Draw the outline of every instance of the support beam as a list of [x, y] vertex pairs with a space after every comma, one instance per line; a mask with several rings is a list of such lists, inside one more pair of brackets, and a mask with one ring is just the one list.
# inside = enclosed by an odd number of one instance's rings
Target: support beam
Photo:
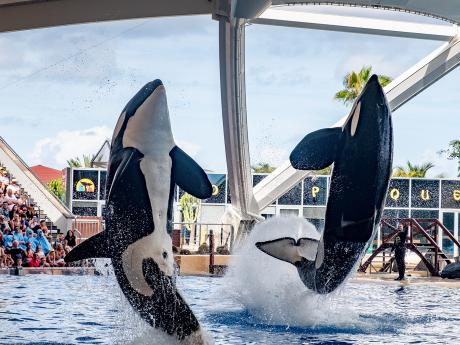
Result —
[[233, 16], [232, 11], [232, 0], [219, 1], [215, 16], [219, 21], [219, 46], [220, 68], [222, 115], [229, 187], [232, 205], [244, 221], [252, 219], [258, 214], [258, 208], [254, 200], [249, 152], [248, 130], [247, 126], [244, 58], [244, 29], [245, 22]]
[[0, 0], [0, 32], [4, 32], [49, 27], [63, 25], [129, 19], [156, 17], [184, 15], [207, 14], [212, 14], [212, 2], [208, 0], [51, 0]]
[[[460, 38], [456, 37], [447, 43], [427, 56], [384, 88], [391, 109], [394, 111], [460, 65]], [[307, 171], [297, 171], [291, 166], [289, 162], [285, 162], [255, 187], [254, 194], [260, 210], [262, 210], [289, 190], [307, 176], [315, 172]], [[342, 126], [347, 117], [346, 115], [332, 127]]]
[[272, 0], [272, 5], [292, 5], [296, 4], [307, 5], [337, 5], [357, 7], [365, 7], [381, 9], [387, 9], [396, 11], [400, 11], [419, 14], [439, 18], [460, 24], [460, 5], [458, 0], [404, 0], [322, 0]]
[[305, 11], [284, 10], [269, 8], [257, 18], [250, 22], [259, 24], [312, 29], [367, 34], [398, 37], [444, 41], [448, 41], [457, 34], [458, 30], [456, 25], [449, 25], [427, 24], [394, 20], [369, 18], [364, 17], [314, 13], [304, 12]]

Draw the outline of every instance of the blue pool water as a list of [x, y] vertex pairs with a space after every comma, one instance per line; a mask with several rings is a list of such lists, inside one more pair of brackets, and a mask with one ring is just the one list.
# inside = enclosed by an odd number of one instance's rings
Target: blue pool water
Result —
[[[313, 305], [312, 310], [305, 310], [305, 316], [300, 319], [293, 314], [292, 321], [277, 322], [275, 314], [272, 322], [267, 322], [271, 315], [259, 315], [256, 307], [251, 312], [241, 304], [230, 289], [225, 278], [179, 277], [178, 284], [204, 327], [217, 344], [419, 344], [460, 344], [460, 290], [453, 288], [413, 285], [402, 287], [396, 283], [350, 282], [335, 295]], [[113, 277], [32, 275], [20, 277], [2, 275], [0, 279], [0, 344], [129, 344], [135, 335], [143, 332], [143, 325], [133, 314], [121, 296]], [[155, 340], [150, 338], [147, 343], [156, 344]], [[290, 305], [283, 312], [289, 315]]]

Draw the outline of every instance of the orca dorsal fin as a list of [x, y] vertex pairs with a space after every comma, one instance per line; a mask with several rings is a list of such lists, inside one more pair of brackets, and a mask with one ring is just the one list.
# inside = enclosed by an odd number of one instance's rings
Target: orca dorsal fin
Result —
[[92, 258], [110, 258], [108, 242], [105, 231], [104, 231], [96, 235], [95, 235], [84, 241], [70, 251], [64, 258], [65, 262], [72, 262]]
[[258, 242], [255, 244], [258, 249], [267, 254], [275, 258], [295, 265], [305, 259], [312, 261], [315, 259], [317, 252], [318, 244], [318, 240], [307, 238], [302, 238], [297, 241], [295, 239], [288, 237], [262, 242]]
[[204, 199], [209, 198], [212, 194], [212, 186], [205, 172], [193, 159], [177, 146], [176, 146], [170, 151], [170, 156], [172, 160], [172, 168], [176, 184], [186, 192], [200, 199]]
[[330, 166], [335, 160], [337, 150], [339, 146], [343, 128], [335, 127], [333, 128], [327, 128], [318, 130], [305, 136], [290, 154], [290, 160], [291, 164], [295, 169], [302, 170], [319, 170]]

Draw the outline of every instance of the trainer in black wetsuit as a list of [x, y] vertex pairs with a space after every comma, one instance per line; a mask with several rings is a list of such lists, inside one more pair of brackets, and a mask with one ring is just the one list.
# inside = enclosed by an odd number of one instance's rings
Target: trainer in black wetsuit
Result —
[[405, 279], [405, 262], [406, 244], [405, 246], [408, 231], [408, 227], [401, 224], [399, 224], [398, 229], [400, 230], [394, 239], [394, 243], [392, 248], [395, 252], [395, 259], [397, 264], [399, 275], [395, 280], [401, 280]]

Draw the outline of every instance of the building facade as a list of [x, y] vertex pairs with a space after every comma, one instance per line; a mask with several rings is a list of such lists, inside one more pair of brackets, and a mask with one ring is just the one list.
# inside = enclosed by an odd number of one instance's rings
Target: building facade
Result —
[[[410, 218], [439, 219], [454, 236], [459, 240], [460, 224], [460, 179], [394, 178], [390, 181], [383, 218], [389, 219]], [[262, 211], [262, 215], [266, 218], [277, 216], [289, 215], [302, 216], [314, 224], [319, 230], [323, 229], [330, 180], [330, 176], [312, 176], [306, 178]], [[75, 215], [88, 216], [104, 216], [106, 192], [105, 185], [107, 174], [105, 169], [73, 168], [68, 168], [66, 173], [67, 193], [67, 204]], [[213, 224], [220, 223], [227, 205], [231, 203], [231, 197], [228, 187], [226, 173], [209, 173], [208, 177], [213, 185], [213, 195], [208, 199], [202, 200], [198, 222], [204, 224]], [[181, 218], [178, 201], [184, 192], [177, 188], [175, 199], [175, 222], [180, 222]], [[255, 186], [267, 176], [266, 174], [253, 174], [253, 185]], [[449, 253], [451, 248], [442, 248]]]

